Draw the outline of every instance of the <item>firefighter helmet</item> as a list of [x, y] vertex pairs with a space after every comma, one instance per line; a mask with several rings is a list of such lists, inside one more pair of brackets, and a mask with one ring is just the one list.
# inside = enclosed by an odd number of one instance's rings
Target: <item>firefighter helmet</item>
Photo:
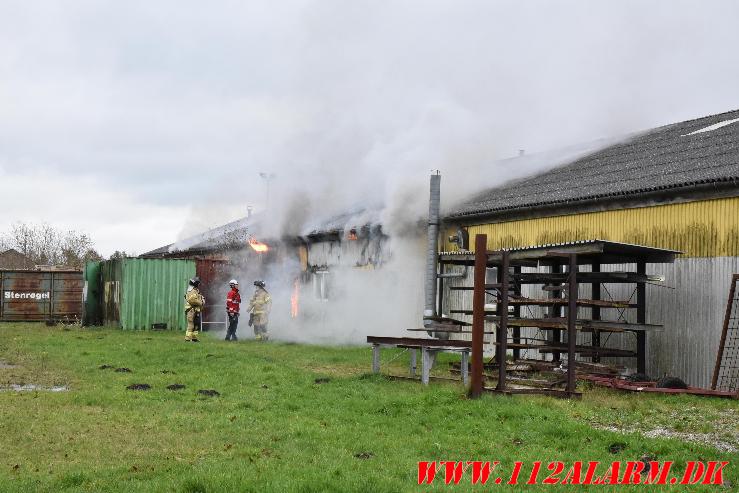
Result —
[[254, 285], [259, 287], [264, 288], [266, 284], [265, 283], [265, 282], [261, 280], [254, 281]]
[[198, 287], [201, 282], [200, 278], [196, 276], [195, 278], [190, 279], [189, 284], [194, 287]]
[[235, 279], [233, 279], [229, 281], [229, 285], [237, 285], [239, 284], [237, 280]]

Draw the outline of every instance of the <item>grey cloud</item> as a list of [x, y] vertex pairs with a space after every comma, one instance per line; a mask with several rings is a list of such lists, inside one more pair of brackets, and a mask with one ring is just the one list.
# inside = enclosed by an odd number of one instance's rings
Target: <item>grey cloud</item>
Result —
[[[448, 189], [488, 185], [511, 177], [510, 172], [490, 164], [523, 148], [529, 152], [560, 147], [735, 108], [739, 66], [735, 61], [739, 7], [735, 2], [639, 1], [602, 2], [580, 1], [380, 1], [298, 0], [274, 3], [225, 1], [200, 3], [168, 2], [4, 2], [0, 8], [0, 155], [16, 171], [56, 167], [73, 176], [94, 175], [110, 186], [125, 188], [150, 204], [209, 204], [219, 211], [235, 203], [263, 205], [264, 185], [256, 173], [266, 171], [277, 174], [273, 187], [275, 209], [289, 215], [297, 195], [315, 213], [331, 214], [359, 202], [383, 202], [422, 211], [422, 201], [416, 200], [430, 168], [442, 169]], [[207, 212], [198, 224], [210, 222]]]

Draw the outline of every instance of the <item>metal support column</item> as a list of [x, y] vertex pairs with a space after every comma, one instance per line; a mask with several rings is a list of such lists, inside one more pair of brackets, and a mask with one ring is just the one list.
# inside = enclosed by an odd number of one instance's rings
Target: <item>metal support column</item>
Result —
[[485, 313], [484, 314], [485, 296], [485, 289], [487, 261], [487, 235], [481, 234], [475, 236], [475, 256], [473, 300], [472, 345], [472, 368], [470, 397], [475, 398], [479, 397], [482, 393], [483, 389], [483, 340]]
[[503, 251], [502, 255], [501, 276], [501, 299], [499, 305], [499, 322], [497, 330], [497, 354], [496, 358], [498, 365], [498, 381], [496, 390], [501, 391], [506, 391], [506, 378], [508, 326], [508, 313], [509, 291], [508, 293], [510, 274], [510, 265], [509, 252]]
[[[513, 344], [520, 344], [521, 338], [521, 328], [517, 326], [512, 329], [513, 333]], [[513, 288], [515, 297], [520, 297], [522, 293], [521, 292], [521, 283], [516, 283]], [[516, 305], [514, 308], [514, 312], [513, 314], [515, 318], [521, 318], [521, 305]], [[521, 351], [518, 347], [513, 350], [513, 361], [520, 359], [520, 353]], [[521, 266], [517, 266], [513, 268], [515, 274], [520, 274], [522, 270]]]
[[567, 333], [568, 360], [567, 385], [566, 389], [568, 393], [574, 393], [576, 389], [576, 350], [577, 332], [576, 328], [577, 312], [578, 287], [577, 282], [577, 272], [578, 270], [576, 254], [569, 254], [568, 294], [567, 324], [568, 328]]
[[461, 366], [460, 368], [461, 372], [461, 376], [463, 385], [467, 386], [469, 379], [468, 375], [469, 373], [469, 351], [461, 351]]
[[431, 348], [425, 347], [421, 347], [422, 365], [422, 371], [421, 380], [424, 385], [428, 384], [430, 380], [430, 374], [435, 362], [436, 350]]
[[[553, 329], [550, 336], [551, 344], [558, 347], [562, 341], [560, 329]], [[562, 316], [562, 305], [552, 305], [550, 309], [550, 318], [558, 318]], [[551, 268], [551, 273], [558, 273], [563, 272], [562, 266], [559, 264], [554, 264]], [[562, 298], [562, 290], [556, 290], [551, 292], [551, 298]], [[552, 352], [552, 361], [559, 362], [561, 358], [560, 352]]]
[[[600, 282], [592, 282], [592, 288], [591, 299], [596, 300], [601, 300], [601, 286]], [[601, 345], [600, 332], [595, 328], [592, 333], [592, 346], [599, 349]], [[601, 311], [599, 306], [594, 306], [591, 308], [592, 320], [601, 320]], [[591, 271], [594, 272], [601, 272], [601, 267], [600, 263], [593, 263]], [[600, 362], [600, 355], [598, 352], [594, 352], [591, 358], [592, 362]]]
[[439, 273], [437, 291], [437, 315], [441, 316], [443, 312], [443, 305], [444, 283], [444, 278], [442, 277], [445, 272], [445, 262], [439, 262]]
[[415, 377], [416, 376], [417, 364], [417, 350], [414, 348], [410, 348], [409, 351], [409, 359], [410, 357], [409, 366], [409, 372], [411, 377]]
[[[643, 329], [636, 332], [637, 342], [637, 373], [646, 373], [646, 333]], [[637, 284], [637, 323], [642, 324], [646, 324], [646, 285], [643, 281]], [[646, 263], [642, 261], [637, 263], [637, 274], [646, 274]]]
[[380, 348], [378, 344], [372, 344], [372, 373], [379, 373], [380, 369]]

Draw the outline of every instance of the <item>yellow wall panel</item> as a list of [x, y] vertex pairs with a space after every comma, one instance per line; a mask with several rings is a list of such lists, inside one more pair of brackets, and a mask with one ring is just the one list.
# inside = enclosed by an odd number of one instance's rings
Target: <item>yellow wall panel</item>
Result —
[[683, 203], [548, 217], [469, 226], [470, 246], [474, 248], [474, 235], [483, 233], [488, 235], [488, 249], [508, 248], [591, 239], [598, 239], [651, 246], [683, 251], [685, 257], [739, 256], [739, 197], [733, 197]]

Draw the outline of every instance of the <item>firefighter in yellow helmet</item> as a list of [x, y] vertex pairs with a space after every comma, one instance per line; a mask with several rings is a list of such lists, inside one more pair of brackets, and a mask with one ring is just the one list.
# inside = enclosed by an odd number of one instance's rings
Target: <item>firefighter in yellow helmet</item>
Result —
[[197, 276], [189, 281], [188, 289], [185, 295], [185, 310], [187, 321], [187, 329], [185, 337], [185, 342], [199, 342], [198, 336], [201, 325], [201, 314], [206, 301], [199, 290], [200, 280]]
[[264, 282], [260, 280], [254, 282], [256, 289], [249, 303], [248, 310], [250, 314], [249, 325], [253, 325], [254, 332], [256, 340], [268, 340], [267, 327], [269, 313], [271, 309], [271, 295], [266, 291]]

